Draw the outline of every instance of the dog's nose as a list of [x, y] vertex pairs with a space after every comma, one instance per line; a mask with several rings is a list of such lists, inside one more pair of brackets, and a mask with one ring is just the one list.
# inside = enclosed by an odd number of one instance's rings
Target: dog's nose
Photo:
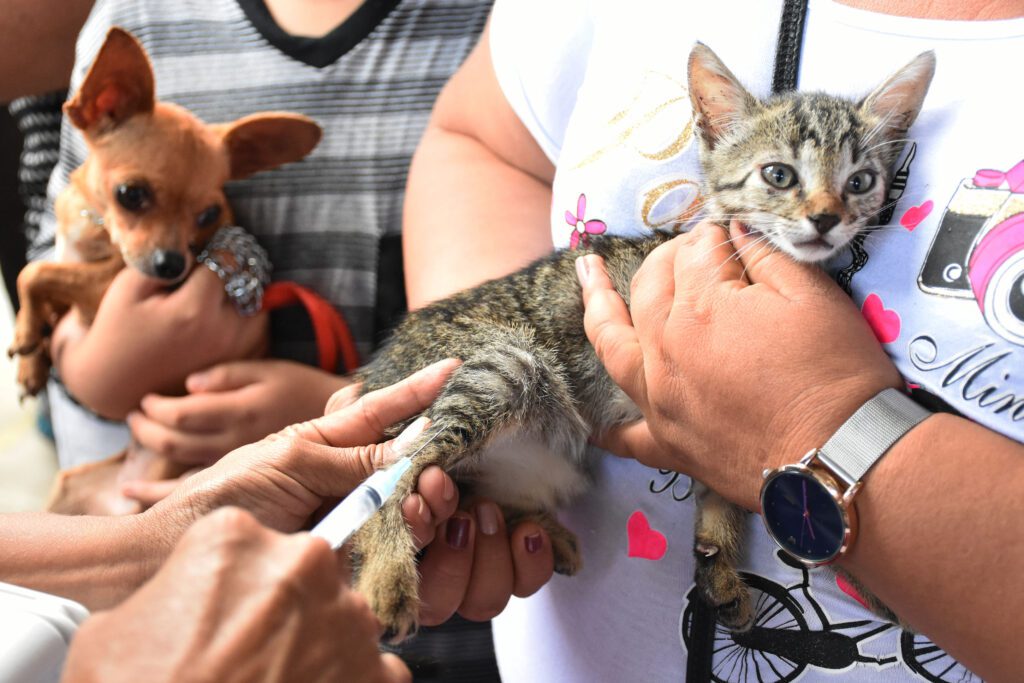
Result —
[[807, 216], [808, 219], [814, 226], [819, 235], [825, 236], [832, 228], [840, 222], [840, 218], [837, 214], [824, 213]]
[[155, 274], [161, 279], [170, 280], [176, 279], [184, 273], [186, 262], [184, 257], [181, 253], [174, 251], [158, 250], [153, 253], [152, 259], [152, 263]]

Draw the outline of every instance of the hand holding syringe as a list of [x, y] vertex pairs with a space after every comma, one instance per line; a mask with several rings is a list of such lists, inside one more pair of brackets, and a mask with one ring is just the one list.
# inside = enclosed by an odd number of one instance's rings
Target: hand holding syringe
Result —
[[402, 457], [390, 466], [373, 473], [347, 496], [311, 530], [310, 534], [324, 539], [336, 550], [349, 540], [382, 506], [393, 495], [402, 476], [408, 471], [412, 464], [412, 458], [416, 456], [440, 434], [440, 429], [412, 454]]

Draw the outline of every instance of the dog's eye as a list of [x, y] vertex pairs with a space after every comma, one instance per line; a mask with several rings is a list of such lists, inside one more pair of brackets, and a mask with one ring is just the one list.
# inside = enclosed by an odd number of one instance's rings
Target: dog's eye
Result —
[[854, 194], [861, 194], [867, 192], [873, 188], [876, 179], [876, 175], [873, 171], [864, 169], [854, 174], [847, 180], [847, 190]]
[[117, 186], [114, 193], [116, 201], [125, 209], [134, 212], [140, 212], [148, 209], [152, 202], [152, 191], [147, 185], [140, 183], [124, 183]]
[[770, 185], [778, 189], [788, 189], [797, 183], [797, 176], [795, 170], [787, 164], [775, 163], [766, 165], [761, 170], [761, 177]]
[[221, 206], [217, 205], [212, 205], [200, 213], [196, 219], [196, 224], [203, 229], [211, 227], [216, 224], [220, 217], [222, 212]]

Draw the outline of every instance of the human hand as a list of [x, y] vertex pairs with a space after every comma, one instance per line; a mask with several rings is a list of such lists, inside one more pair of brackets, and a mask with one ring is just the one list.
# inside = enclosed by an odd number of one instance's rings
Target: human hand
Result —
[[64, 683], [139, 681], [163, 682], [203, 680], [220, 681], [411, 681], [411, 674], [396, 656], [378, 652], [379, 626], [364, 599], [342, 583], [343, 567], [324, 541], [302, 534], [288, 536], [263, 528], [249, 513], [235, 509], [222, 509], [197, 522], [183, 537], [160, 571], [130, 598], [111, 611], [93, 614], [76, 634], [64, 672]]
[[540, 589], [553, 575], [554, 562], [550, 540], [540, 525], [532, 521], [523, 521], [508, 531], [500, 507], [487, 499], [475, 499], [467, 511], [458, 511], [448, 520], [443, 530], [427, 548], [420, 562], [421, 625], [430, 626], [446, 622], [455, 612], [472, 621], [485, 621], [501, 613], [512, 595], [525, 598]]
[[812, 448], [821, 445], [866, 400], [886, 387], [902, 387], [900, 376], [851, 300], [818, 268], [797, 263], [778, 251], [761, 245], [735, 222], [730, 230], [705, 221], [689, 232], [659, 247], [645, 261], [632, 281], [630, 310], [614, 290], [598, 256], [585, 256], [576, 263], [584, 295], [586, 333], [609, 373], [644, 413], [645, 420], [606, 434], [601, 443], [618, 454], [633, 456], [647, 465], [681, 471], [700, 480], [734, 502], [757, 510], [762, 469], [796, 461]]
[[[371, 473], [397, 459], [394, 441], [382, 441], [386, 427], [423, 411], [432, 402], [459, 361], [450, 360], [436, 363], [392, 386], [364, 395], [346, 408], [320, 418], [292, 426], [257, 443], [238, 448], [212, 466], [186, 479], [166, 498], [141, 515], [155, 542], [168, 548], [192, 522], [216, 508], [232, 505], [246, 509], [263, 524], [279, 531], [291, 532], [301, 529], [322, 505], [345, 496]], [[415, 537], [424, 545], [434, 540], [436, 526], [443, 523], [457, 507], [457, 491], [448, 477], [439, 468], [428, 468], [419, 476], [417, 492], [403, 501], [403, 511]], [[145, 484], [127, 484], [129, 490]], [[411, 428], [422, 428], [422, 422]]]
[[300, 363], [282, 360], [251, 360], [224, 363], [190, 375], [185, 384], [188, 394], [180, 397], [149, 394], [142, 398], [139, 410], [129, 414], [127, 421], [134, 439], [145, 448], [179, 463], [190, 465], [209, 465], [231, 450], [256, 441], [287, 426], [321, 415], [328, 398], [349, 380]]
[[55, 367], [72, 395], [97, 412], [107, 417], [120, 419], [137, 406], [145, 393], [154, 391], [166, 394], [179, 393], [188, 374], [228, 360], [259, 357], [265, 352], [268, 335], [266, 313], [247, 318], [239, 315], [225, 293], [220, 279], [209, 268], [197, 267], [177, 290], [166, 290], [159, 281], [146, 277], [132, 268], [123, 268], [109, 287], [91, 324], [87, 325], [73, 312], [64, 316], [55, 329], [51, 348]]
[[[428, 627], [445, 622], [456, 612], [468, 619], [478, 621], [491, 619], [503, 610], [512, 595], [526, 597], [536, 592], [552, 577], [554, 564], [550, 540], [541, 526], [533, 521], [520, 522], [509, 532], [499, 506], [486, 499], [478, 498], [470, 503], [468, 509], [455, 512], [436, 536], [429, 538], [414, 529], [419, 548], [430, 542], [419, 564], [421, 606], [420, 623]], [[327, 403], [327, 413], [345, 409], [358, 399], [359, 386], [351, 385], [335, 393]], [[406, 520], [413, 518], [413, 500], [407, 499], [403, 507]], [[420, 478], [417, 490], [424, 492], [426, 470]]]

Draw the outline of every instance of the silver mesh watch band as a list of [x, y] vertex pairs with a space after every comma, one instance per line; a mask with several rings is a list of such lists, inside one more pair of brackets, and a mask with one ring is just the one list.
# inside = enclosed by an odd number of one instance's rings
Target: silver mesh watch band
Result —
[[819, 450], [818, 460], [829, 468], [849, 486], [860, 480], [865, 474], [898, 439], [931, 414], [897, 389], [889, 388], [879, 393], [859, 408]]

